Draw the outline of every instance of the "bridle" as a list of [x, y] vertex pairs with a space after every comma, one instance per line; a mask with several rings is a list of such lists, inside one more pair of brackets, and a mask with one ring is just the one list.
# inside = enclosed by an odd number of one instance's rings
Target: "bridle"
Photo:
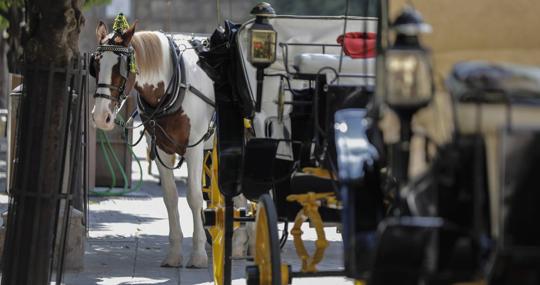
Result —
[[126, 87], [131, 71], [132, 73], [131, 66], [134, 60], [134, 51], [132, 47], [128, 47], [113, 45], [99, 45], [97, 48], [95, 53], [91, 55], [89, 68], [90, 74], [95, 78], [97, 74], [96, 66], [97, 67], [96, 57], [101, 55], [104, 52], [111, 52], [120, 55], [120, 62], [119, 66], [120, 74], [123, 80], [120, 86], [110, 84], [98, 83], [96, 91], [100, 88], [107, 88], [112, 91], [118, 91], [119, 95], [118, 97], [102, 93], [96, 92], [93, 97], [96, 98], [103, 98], [115, 102], [119, 110], [127, 97]]

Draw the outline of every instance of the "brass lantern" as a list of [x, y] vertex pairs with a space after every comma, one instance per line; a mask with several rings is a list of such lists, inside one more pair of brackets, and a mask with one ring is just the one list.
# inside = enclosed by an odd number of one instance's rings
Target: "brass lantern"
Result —
[[396, 37], [394, 44], [384, 52], [384, 75], [385, 101], [389, 106], [397, 111], [406, 110], [414, 112], [428, 104], [431, 100], [434, 94], [431, 54], [430, 50], [421, 45], [419, 38], [419, 34], [431, 32], [431, 26], [423, 22], [421, 15], [411, 7], [406, 7], [393, 23], [391, 28], [395, 31]]
[[257, 73], [256, 77], [257, 81], [257, 91], [255, 109], [257, 113], [261, 111], [264, 74], [264, 69], [276, 61], [276, 49], [277, 33], [269, 22], [269, 17], [275, 16], [275, 11], [269, 3], [263, 2], [254, 7], [251, 12], [256, 18], [249, 31], [250, 47], [249, 59], [251, 64], [257, 69]]
[[400, 140], [392, 146], [392, 172], [400, 184], [404, 185], [408, 180], [408, 174], [410, 151], [410, 143], [412, 136], [412, 129], [411, 124], [413, 115], [420, 109], [429, 104], [434, 94], [434, 82], [432, 72], [431, 51], [420, 44], [419, 35], [431, 32], [431, 26], [424, 22], [421, 15], [414, 8], [407, 6], [390, 26], [395, 33], [396, 37], [392, 46], [382, 52], [381, 63], [378, 63], [378, 75], [380, 87], [387, 105], [395, 111], [400, 121]]
[[277, 34], [268, 20], [269, 17], [275, 16], [275, 11], [269, 3], [263, 2], [257, 5], [252, 9], [251, 14], [257, 16], [249, 31], [250, 47], [249, 59], [252, 65], [257, 68], [266, 68], [276, 61], [276, 46]]

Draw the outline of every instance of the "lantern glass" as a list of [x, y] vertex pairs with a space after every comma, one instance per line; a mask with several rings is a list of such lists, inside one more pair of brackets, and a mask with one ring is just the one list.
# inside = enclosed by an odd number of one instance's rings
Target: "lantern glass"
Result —
[[251, 43], [250, 62], [254, 65], [270, 65], [275, 61], [276, 57], [276, 42], [277, 34], [274, 30], [268, 29], [251, 29]]
[[385, 62], [386, 76], [386, 100], [389, 105], [397, 107], [411, 107], [428, 104], [433, 95], [433, 85], [431, 61], [429, 52], [422, 50], [409, 50], [391, 49], [386, 52]]

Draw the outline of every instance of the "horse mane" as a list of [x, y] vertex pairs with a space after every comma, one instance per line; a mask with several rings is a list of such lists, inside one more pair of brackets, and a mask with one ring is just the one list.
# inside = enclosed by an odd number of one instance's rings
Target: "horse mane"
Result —
[[161, 46], [161, 42], [159, 36], [155, 32], [147, 31], [143, 31], [139, 32], [136, 32], [132, 38], [131, 43], [135, 51], [135, 55], [137, 64], [138, 71], [145, 76], [151, 76], [155, 75], [159, 72], [161, 67], [163, 63], [163, 51]]

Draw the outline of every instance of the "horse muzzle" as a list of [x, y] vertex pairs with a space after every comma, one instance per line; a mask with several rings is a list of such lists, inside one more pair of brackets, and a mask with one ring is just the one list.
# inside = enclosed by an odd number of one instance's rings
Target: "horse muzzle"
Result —
[[96, 110], [96, 105], [93, 110], [91, 115], [94, 122], [97, 128], [108, 131], [112, 130], [114, 127], [114, 117], [112, 112], [108, 110], [104, 110], [98, 111], [100, 109]]

